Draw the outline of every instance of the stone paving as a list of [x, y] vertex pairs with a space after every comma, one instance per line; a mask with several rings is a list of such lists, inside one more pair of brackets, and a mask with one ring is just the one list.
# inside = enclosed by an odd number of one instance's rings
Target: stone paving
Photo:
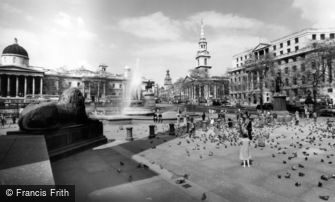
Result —
[[[214, 131], [203, 132], [201, 129], [197, 130], [196, 138], [190, 138], [181, 131], [178, 137], [168, 135], [168, 123], [157, 124], [157, 137], [153, 139], [148, 139], [149, 132], [147, 124], [132, 124], [135, 141], [129, 142], [125, 141], [127, 125], [115, 125], [104, 123], [104, 133], [111, 142], [97, 148], [80, 153], [53, 163], [52, 165], [55, 177], [56, 183], [63, 184], [74, 183], [80, 198], [95, 201], [326, 201], [335, 201], [335, 175], [335, 165], [334, 149], [335, 143], [334, 134], [324, 131], [326, 127], [324, 120], [315, 126], [312, 121], [302, 121], [301, 126], [284, 125], [259, 129], [255, 129], [256, 138], [259, 134], [270, 134], [265, 147], [258, 147], [255, 139], [251, 150], [253, 162], [250, 168], [241, 167], [239, 159], [239, 142], [224, 142], [215, 138]], [[235, 130], [229, 130], [227, 135], [235, 134]], [[120, 165], [121, 161], [125, 165]]]
[[[187, 134], [180, 130], [177, 137], [168, 135], [168, 125], [171, 121], [156, 125], [156, 138], [148, 139], [150, 122], [127, 125], [120, 124], [116, 125], [104, 120], [104, 133], [110, 141], [104, 145], [52, 162], [53, 173], [57, 184], [76, 184], [76, 201], [335, 201], [335, 144], [334, 133], [326, 131], [325, 119], [321, 119], [316, 126], [312, 120], [302, 120], [299, 126], [295, 126], [291, 123], [274, 127], [254, 128], [255, 138], [251, 145], [252, 163], [251, 168], [244, 168], [240, 165], [239, 156], [239, 141], [233, 138], [236, 134], [236, 130], [225, 130], [225, 136], [232, 141], [224, 141], [215, 137], [216, 131], [210, 129], [206, 133], [198, 128], [195, 138], [189, 138]], [[257, 136], [269, 134], [265, 147], [257, 146]], [[133, 127], [134, 141], [130, 142], [125, 141], [127, 126]]]

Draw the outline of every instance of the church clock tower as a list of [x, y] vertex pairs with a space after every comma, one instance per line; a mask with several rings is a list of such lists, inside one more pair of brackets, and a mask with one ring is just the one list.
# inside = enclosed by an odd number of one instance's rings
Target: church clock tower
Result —
[[207, 52], [207, 42], [204, 33], [204, 25], [202, 19], [201, 22], [201, 27], [199, 44], [199, 48], [196, 55], [196, 69], [203, 70], [206, 72], [208, 72], [208, 69], [211, 69], [211, 66], [207, 65], [210, 63], [208, 63], [211, 56], [210, 55], [208, 50]]

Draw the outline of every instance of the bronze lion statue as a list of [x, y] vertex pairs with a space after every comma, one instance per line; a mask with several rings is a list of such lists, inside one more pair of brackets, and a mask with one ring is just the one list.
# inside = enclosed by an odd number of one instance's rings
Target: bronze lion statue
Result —
[[28, 105], [22, 112], [20, 116], [18, 124], [19, 124], [20, 130], [27, 131], [36, 131], [41, 130], [56, 129], [65, 126], [78, 124], [82, 124], [88, 121], [88, 118], [85, 109], [85, 99], [81, 92], [78, 88], [69, 88], [63, 92], [58, 102], [36, 104]]

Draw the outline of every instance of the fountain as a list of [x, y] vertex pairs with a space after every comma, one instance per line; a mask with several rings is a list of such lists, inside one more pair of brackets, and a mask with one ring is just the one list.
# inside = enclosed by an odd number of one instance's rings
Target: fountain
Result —
[[[137, 59], [135, 68], [131, 69], [128, 67], [125, 68], [125, 78], [129, 81], [125, 91], [125, 98], [122, 107], [121, 114], [128, 116], [140, 115], [145, 116], [154, 114], [155, 101], [154, 94], [152, 88], [153, 82], [149, 80], [150, 81], [143, 81], [139, 66], [139, 59]], [[142, 89], [143, 84], [145, 84], [145, 90]]]

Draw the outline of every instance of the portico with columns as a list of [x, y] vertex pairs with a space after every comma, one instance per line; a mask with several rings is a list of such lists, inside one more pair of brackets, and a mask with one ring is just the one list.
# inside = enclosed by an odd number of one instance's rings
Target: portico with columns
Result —
[[42, 96], [43, 92], [43, 82], [44, 72], [33, 69], [29, 67], [29, 59], [27, 51], [22, 47], [18, 43], [17, 39], [15, 37], [14, 44], [7, 46], [3, 51], [1, 56], [0, 75], [0, 98], [11, 99], [23, 99], [29, 96], [35, 97], [38, 96]]

